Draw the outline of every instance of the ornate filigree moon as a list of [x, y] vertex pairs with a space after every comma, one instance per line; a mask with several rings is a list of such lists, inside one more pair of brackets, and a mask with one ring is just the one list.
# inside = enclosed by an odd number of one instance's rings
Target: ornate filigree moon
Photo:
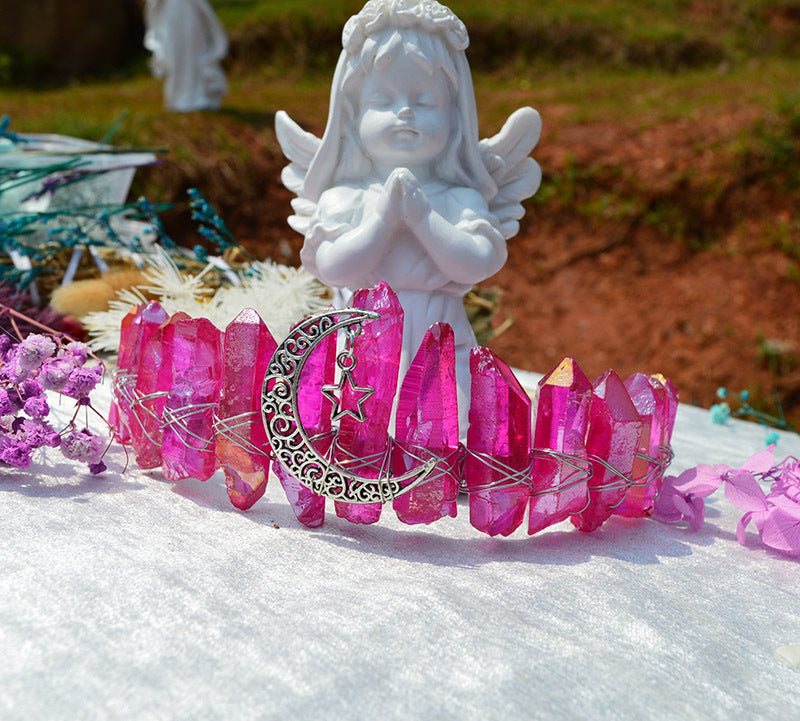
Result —
[[308, 319], [295, 327], [277, 348], [269, 365], [262, 392], [262, 415], [267, 437], [276, 457], [294, 477], [315, 493], [336, 500], [360, 504], [385, 502], [401, 495], [427, 480], [436, 467], [436, 461], [432, 460], [402, 475], [394, 476], [390, 471], [378, 478], [368, 478], [353, 473], [320, 455], [315, 449], [307, 432], [302, 426], [298, 405], [298, 394], [300, 379], [306, 360], [317, 345], [327, 336], [343, 328], [359, 325], [364, 321], [379, 318], [377, 313], [360, 309], [343, 309], [324, 312]]

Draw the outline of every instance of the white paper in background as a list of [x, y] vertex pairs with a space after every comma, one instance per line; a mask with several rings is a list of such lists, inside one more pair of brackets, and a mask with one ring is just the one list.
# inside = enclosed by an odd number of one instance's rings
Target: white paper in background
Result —
[[[578, 532], [567, 522], [530, 538], [522, 531], [507, 539], [491, 539], [470, 528], [466, 501], [459, 502], [459, 517], [424, 527], [404, 527], [387, 508], [379, 524], [360, 528], [330, 515], [323, 529], [310, 530], [298, 525], [275, 478], [262, 501], [244, 514], [229, 505], [221, 472], [205, 483], [190, 480], [172, 484], [131, 464], [123, 475], [124, 454], [117, 448], [106, 458], [110, 471], [97, 478], [52, 452], [30, 471], [0, 470], [0, 717], [4, 719], [398, 719], [672, 719], [797, 718], [798, 668], [785, 661], [782, 648], [800, 643], [800, 564], [764, 549], [752, 533], [748, 549], [735, 542], [738, 513], [720, 493], [710, 499], [705, 527], [698, 533], [648, 520], [613, 519], [592, 535]], [[752, 424], [711, 425], [707, 411], [681, 405], [675, 431], [673, 474], [700, 462], [738, 464], [763, 447], [764, 430]], [[778, 453], [800, 455], [799, 437], [781, 433]], [[530, 388], [534, 377], [519, 374]]]

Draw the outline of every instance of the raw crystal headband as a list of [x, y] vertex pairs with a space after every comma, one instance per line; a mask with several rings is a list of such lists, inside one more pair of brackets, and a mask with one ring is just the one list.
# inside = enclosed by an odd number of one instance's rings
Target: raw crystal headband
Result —
[[465, 443], [459, 440], [452, 331], [445, 323], [432, 325], [397, 391], [403, 312], [391, 288], [383, 283], [355, 295], [358, 307], [319, 314], [299, 323], [278, 347], [255, 312], [246, 310], [222, 333], [207, 321], [178, 314], [170, 318], [155, 304], [137, 307], [123, 322], [112, 422], [119, 437], [133, 446], [140, 467], [162, 467], [167, 479], [208, 478], [222, 466], [232, 504], [246, 510], [263, 495], [271, 464], [299, 520], [310, 528], [323, 524], [326, 498], [334, 499], [337, 515], [357, 523], [375, 523], [388, 501], [404, 524], [428, 523], [456, 513], [458, 492], [469, 493], [470, 523], [489, 535], [510, 535], [527, 517], [529, 534], [569, 518], [580, 530], [594, 530], [613, 514], [634, 517], [649, 516], [671, 455], [669, 445], [677, 404], [675, 388], [664, 377], [635, 374], [624, 382], [611, 370], [591, 383], [573, 360], [567, 358], [539, 383], [533, 404], [509, 368], [487, 348], [474, 348], [471, 356], [472, 403]]

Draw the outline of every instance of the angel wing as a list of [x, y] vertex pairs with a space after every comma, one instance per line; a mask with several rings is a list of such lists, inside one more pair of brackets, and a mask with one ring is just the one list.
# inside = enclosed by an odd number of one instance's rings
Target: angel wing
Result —
[[304, 189], [306, 173], [321, 141], [317, 136], [304, 130], [287, 115], [286, 111], [277, 111], [275, 118], [275, 127], [277, 139], [285, 156], [290, 160], [290, 164], [284, 167], [281, 174], [281, 179], [286, 188], [297, 195], [290, 203], [296, 214], [288, 218], [289, 226], [302, 235], [305, 235], [311, 218], [317, 205], [305, 196]]
[[541, 169], [537, 162], [529, 156], [539, 139], [542, 125], [539, 113], [531, 107], [524, 107], [514, 112], [508, 119], [499, 133], [490, 138], [480, 141], [480, 152], [487, 169], [498, 188], [498, 194], [490, 201], [490, 209], [500, 221], [500, 229], [506, 239], [513, 237], [519, 230], [519, 220], [525, 212], [520, 202], [536, 193], [541, 183]]

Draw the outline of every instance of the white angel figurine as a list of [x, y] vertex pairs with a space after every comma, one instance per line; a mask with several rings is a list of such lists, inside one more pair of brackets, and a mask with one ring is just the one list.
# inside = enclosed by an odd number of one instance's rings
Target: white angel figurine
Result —
[[513, 113], [497, 136], [479, 142], [475, 97], [465, 50], [469, 41], [465, 25], [447, 8], [432, 0], [371, 0], [344, 26], [342, 51], [334, 75], [327, 126], [322, 139], [304, 131], [282, 111], [276, 115], [276, 133], [283, 151], [291, 162], [282, 173], [283, 184], [297, 195], [288, 224], [306, 237], [300, 256], [304, 266], [321, 281], [338, 290], [338, 303], [347, 304], [352, 290], [386, 280], [398, 295], [405, 312], [401, 380], [430, 325], [440, 320], [451, 325], [455, 336], [461, 434], [466, 435], [470, 385], [469, 349], [477, 344], [463, 305], [464, 293], [502, 268], [507, 258], [506, 240], [517, 234], [524, 211], [520, 202], [537, 191], [542, 176], [538, 164], [529, 156], [542, 130], [538, 112], [526, 107]]
[[164, 89], [164, 104], [167, 109], [183, 112], [218, 109], [227, 90], [227, 83], [221, 63], [228, 51], [228, 38], [224, 29], [207, 0], [146, 0], [145, 13], [146, 30], [144, 40], [145, 47], [152, 52], [151, 67], [154, 77], [165, 78]]

